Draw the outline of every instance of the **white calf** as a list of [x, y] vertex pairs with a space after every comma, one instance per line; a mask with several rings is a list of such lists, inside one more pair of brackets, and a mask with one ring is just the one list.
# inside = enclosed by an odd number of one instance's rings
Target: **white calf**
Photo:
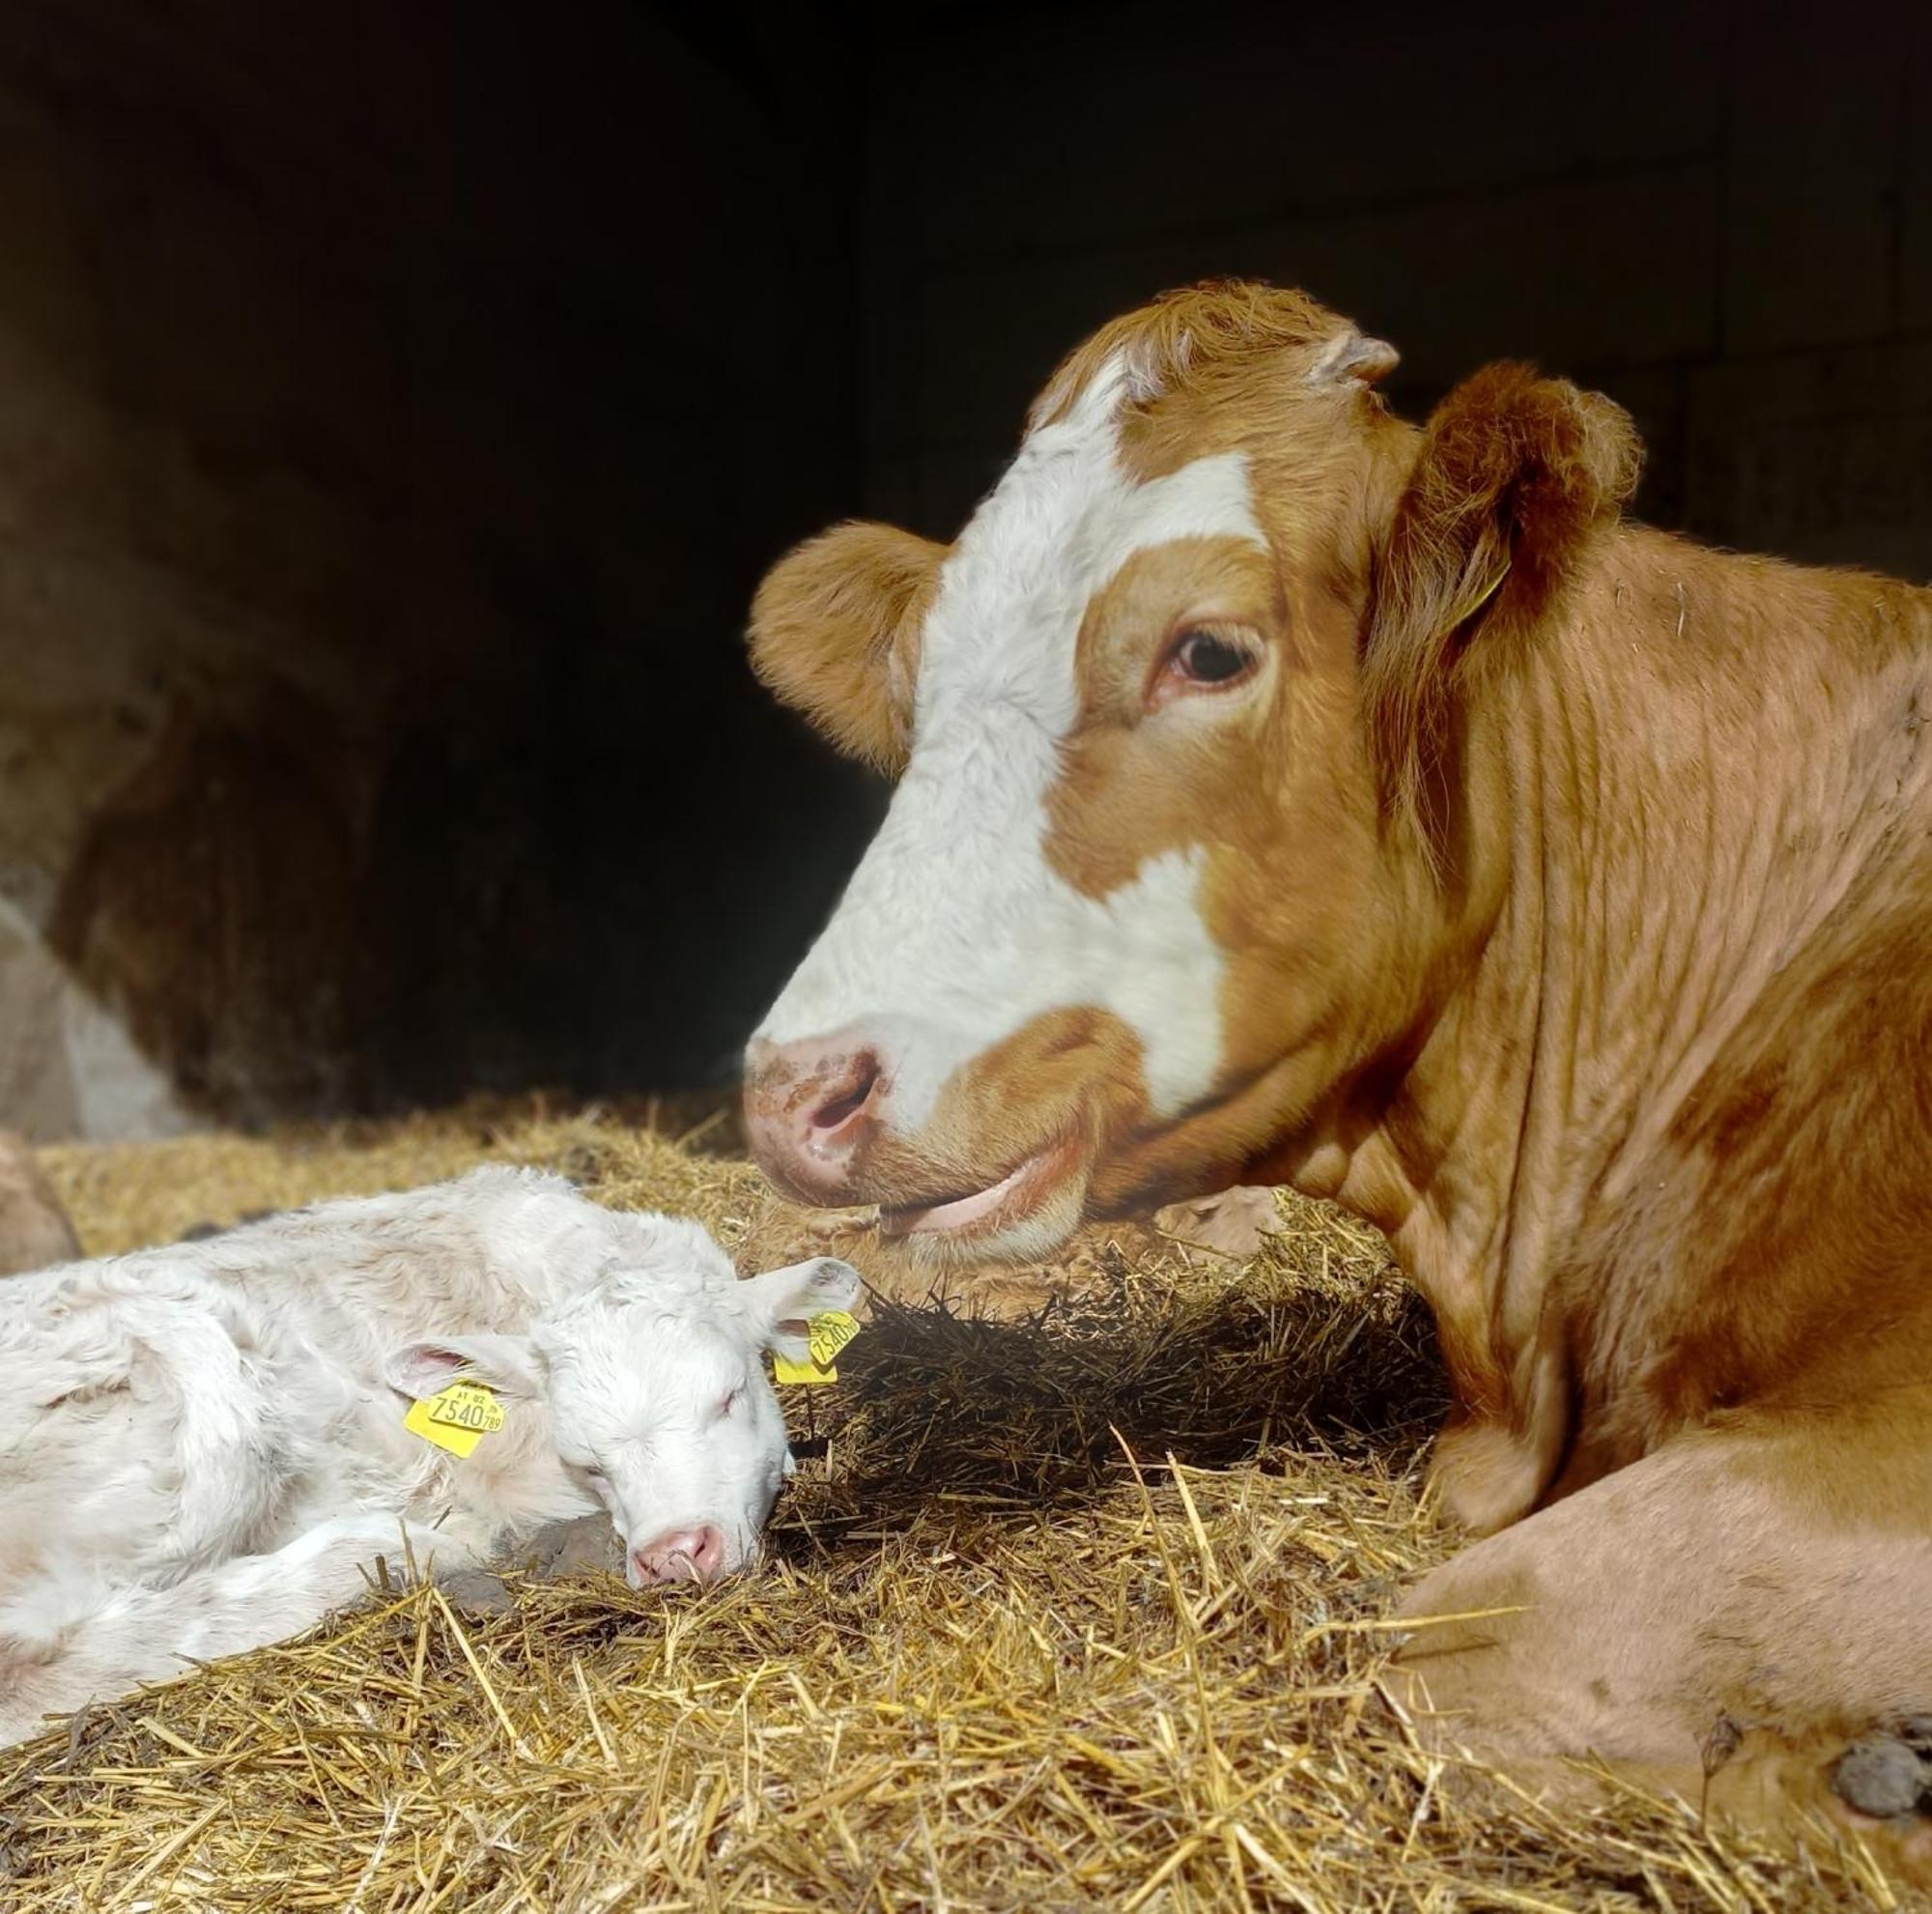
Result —
[[[633, 1583], [722, 1575], [751, 1560], [789, 1461], [781, 1416], [759, 1359], [766, 1348], [802, 1359], [809, 1318], [852, 1301], [858, 1278], [845, 1264], [822, 1258], [739, 1282], [726, 1256], [697, 1223], [602, 1210], [554, 1178], [496, 1167], [431, 1188], [281, 1214], [203, 1242], [49, 1269], [0, 1283], [0, 1743], [33, 1733], [42, 1716], [180, 1671], [183, 1664], [286, 1639], [366, 1589], [365, 1563], [463, 1566], [546, 1523], [607, 1510], [624, 1539]], [[412, 1406], [466, 1377], [486, 1386], [483, 1418], [500, 1422], [462, 1457], [404, 1426]]]

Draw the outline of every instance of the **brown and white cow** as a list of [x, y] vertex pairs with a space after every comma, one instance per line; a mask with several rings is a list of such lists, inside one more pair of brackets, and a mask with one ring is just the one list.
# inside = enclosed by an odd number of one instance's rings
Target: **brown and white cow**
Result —
[[1881, 579], [1716, 553], [1621, 521], [1640, 449], [1615, 405], [1519, 365], [1491, 366], [1453, 391], [1420, 431], [1390, 416], [1374, 389], [1396, 354], [1300, 295], [1235, 284], [1181, 293], [1113, 323], [1065, 360], [1035, 407], [1013, 464], [951, 547], [879, 526], [842, 526], [784, 558], [758, 593], [751, 643], [764, 680], [847, 750], [897, 777], [892, 807], [838, 911], [750, 1047], [747, 1108], [760, 1161], [791, 1192], [821, 1204], [880, 1203], [885, 1226], [976, 1257], [1042, 1253], [1077, 1223], [1244, 1181], [1289, 1182], [1378, 1223], [1435, 1309], [1458, 1404], [1436, 1452], [1442, 1494], [1481, 1540], [1414, 1591], [1410, 1614], [1481, 1617], [1417, 1629], [1400, 1666], [1406, 1697], [1451, 1737], [1526, 1766], [1585, 1751], [1689, 1789], [1726, 1756], [1712, 1800], [1786, 1817], [1848, 1799], [1900, 1817], [1878, 1832], [1910, 1859], [1932, 1776], [1932, 593]]

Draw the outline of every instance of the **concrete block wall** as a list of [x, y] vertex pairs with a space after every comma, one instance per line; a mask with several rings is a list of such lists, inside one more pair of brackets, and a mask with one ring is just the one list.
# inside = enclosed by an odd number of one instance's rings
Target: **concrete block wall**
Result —
[[1188, 16], [1137, 5], [896, 10], [872, 66], [872, 183], [867, 221], [866, 452], [869, 509], [939, 535], [952, 531], [1008, 457], [1025, 405], [1063, 350], [1113, 312], [1176, 282], [1236, 272], [1300, 285], [1402, 348], [1396, 403], [1416, 413], [1487, 358], [1523, 356], [1612, 393], [1634, 412], [1651, 446], [1641, 510], [1653, 520], [1738, 545], [1932, 577], [1927, 386], [1932, 357], [1932, 10], [1862, 0], [1774, 6], [1736, 0], [1635, 0], [1615, 9], [1520, 4], [1471, 11], [1393, 0], [1369, 11], [1230, 4]]

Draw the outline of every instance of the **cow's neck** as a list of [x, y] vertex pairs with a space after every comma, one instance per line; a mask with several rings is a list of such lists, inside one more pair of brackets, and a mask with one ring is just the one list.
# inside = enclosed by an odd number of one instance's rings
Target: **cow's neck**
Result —
[[[1695, 1204], [1697, 1192], [1668, 1137], [1687, 1100], [1851, 884], [1886, 825], [1872, 784], [1890, 767], [1862, 763], [1843, 701], [1869, 678], [1869, 661], [1827, 648], [1794, 668], [1752, 616], [1753, 586], [1765, 569], [1637, 532], [1611, 541], [1575, 607], [1572, 632], [1472, 714], [1468, 796], [1478, 862], [1495, 874], [1496, 906], [1467, 971], [1437, 1008], [1400, 1084], [1336, 1118], [1342, 1146], [1311, 1153], [1303, 1181], [1373, 1216], [1435, 1308], [1460, 1405], [1437, 1456], [1446, 1493], [1463, 1518], [1485, 1529], [1526, 1513], [1581, 1445], [1653, 1441], [1638, 1395], [1655, 1351], [1640, 1347], [1649, 1300], [1603, 1307], [1606, 1291], [1677, 1279], [1640, 1264], [1664, 1232], [1642, 1227], [1658, 1203]], [[1575, 1426], [1579, 1406], [1618, 1433]]]

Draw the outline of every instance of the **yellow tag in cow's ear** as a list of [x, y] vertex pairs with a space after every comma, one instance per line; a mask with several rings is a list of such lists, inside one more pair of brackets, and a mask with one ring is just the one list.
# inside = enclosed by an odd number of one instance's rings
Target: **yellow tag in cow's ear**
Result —
[[432, 1397], [413, 1402], [404, 1420], [404, 1426], [418, 1437], [461, 1458], [468, 1458], [485, 1435], [498, 1431], [505, 1425], [505, 1414], [487, 1386], [469, 1381], [457, 1381]]
[[801, 1364], [774, 1353], [774, 1376], [777, 1383], [823, 1386], [838, 1382], [836, 1357], [860, 1331], [860, 1324], [846, 1311], [828, 1311], [811, 1318], [809, 1332], [809, 1359]]

